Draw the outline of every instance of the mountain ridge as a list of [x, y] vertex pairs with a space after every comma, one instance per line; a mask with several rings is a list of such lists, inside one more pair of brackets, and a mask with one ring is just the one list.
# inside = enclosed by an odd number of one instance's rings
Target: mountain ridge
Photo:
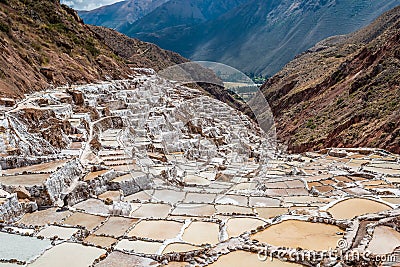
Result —
[[299, 152], [309, 150], [318, 150], [329, 147], [375, 147], [384, 148], [394, 152], [400, 151], [400, 49], [400, 6], [381, 16], [370, 25], [350, 35], [330, 38], [321, 42], [289, 63], [278, 73], [267, 81], [262, 87], [264, 93], [271, 106], [276, 122], [278, 136], [288, 147], [290, 152]]
[[[207, 19], [189, 22], [174, 17], [177, 12], [184, 4], [178, 5], [181, 1], [173, 1], [177, 7], [175, 11], [170, 2], [163, 4], [142, 18], [131, 24], [127, 23], [118, 30], [126, 35], [157, 44], [162, 48], [174, 51], [192, 60], [206, 60], [219, 62], [229, 65], [249, 74], [253, 73], [271, 77], [298, 54], [305, 51], [320, 41], [332, 35], [345, 34], [355, 31], [371, 22], [384, 12], [400, 4], [399, 0], [380, 1], [372, 0], [351, 1], [347, 0], [340, 1], [334, 0], [315, 0], [311, 1], [299, 0], [269, 1], [251, 0], [239, 1], [229, 8], [220, 10], [219, 16]], [[191, 0], [192, 10], [196, 15], [204, 0]], [[221, 1], [215, 1], [222, 4], [225, 0]], [[187, 15], [191, 10], [186, 10]], [[166, 14], [171, 14], [165, 18]], [[162, 8], [166, 8], [167, 12]]]

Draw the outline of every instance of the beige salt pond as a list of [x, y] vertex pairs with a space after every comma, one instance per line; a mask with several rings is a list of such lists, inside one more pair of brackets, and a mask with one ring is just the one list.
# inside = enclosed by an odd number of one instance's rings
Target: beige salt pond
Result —
[[26, 175], [20, 175], [4, 176], [0, 176], [0, 184], [12, 186], [31, 186], [40, 185], [44, 183], [50, 176], [50, 174], [28, 174]]
[[201, 249], [201, 247], [194, 246], [189, 244], [181, 243], [174, 243], [167, 245], [165, 249], [163, 250], [162, 254], [166, 254], [175, 252], [176, 253], [187, 252]]
[[84, 241], [95, 245], [96, 246], [98, 246], [108, 248], [118, 241], [117, 239], [110, 237], [102, 236], [90, 235], [84, 239]]
[[368, 246], [368, 250], [372, 252], [374, 254], [383, 255], [392, 253], [395, 249], [396, 247], [400, 247], [400, 233], [395, 230], [392, 228], [385, 226], [379, 226], [374, 229], [373, 237]]
[[351, 219], [357, 216], [372, 213], [377, 213], [383, 211], [389, 210], [392, 208], [385, 204], [375, 201], [367, 199], [357, 198], [352, 198], [354, 199], [349, 199], [338, 202], [327, 210], [334, 218], [339, 219]]
[[168, 202], [169, 203], [174, 204], [181, 201], [185, 198], [186, 193], [184, 192], [177, 191], [171, 190], [155, 190], [153, 196], [153, 200], [158, 201]]
[[269, 227], [264, 230], [253, 235], [252, 238], [264, 243], [267, 243], [271, 245], [294, 248], [301, 248], [311, 250], [326, 250], [330, 248], [336, 248], [338, 240], [342, 237], [336, 233], [344, 233], [339, 227], [321, 223], [314, 223], [296, 220], [287, 220]]
[[185, 202], [188, 203], [212, 203], [215, 199], [216, 198], [216, 194], [200, 193], [196, 193], [190, 192], [186, 194]]
[[228, 220], [227, 225], [227, 232], [229, 236], [230, 237], [234, 237], [238, 236], [247, 231], [253, 230], [260, 226], [264, 225], [266, 223], [263, 221], [255, 218], [245, 217], [241, 218], [237, 217], [239, 218], [232, 218]]
[[109, 207], [102, 201], [98, 199], [94, 199], [93, 198], [80, 202], [73, 206], [75, 209], [84, 211], [88, 213], [105, 214], [109, 214]]
[[32, 173], [45, 172], [47, 173], [56, 171], [59, 167], [63, 166], [67, 161], [68, 160], [59, 160], [61, 161], [56, 161], [40, 164], [33, 165], [19, 168], [4, 170], [2, 172], [3, 174], [12, 175], [19, 173], [24, 173], [24, 172], [28, 173]]
[[49, 226], [44, 229], [40, 231], [37, 235], [45, 238], [52, 238], [56, 236], [61, 239], [67, 240], [68, 239], [72, 237], [72, 235], [76, 233], [79, 229], [75, 228], [71, 228], [55, 226]]
[[133, 251], [138, 253], [149, 254], [157, 254], [162, 244], [163, 243], [155, 242], [143, 241], [141, 240], [131, 241], [124, 239], [123, 239], [116, 245], [115, 249], [123, 251], [124, 250], [129, 251]]
[[85, 174], [84, 181], [89, 181], [94, 179], [110, 171], [108, 170], [100, 170], [102, 171], [90, 172], [86, 175]]
[[201, 245], [202, 244], [215, 244], [219, 242], [219, 225], [215, 223], [195, 221], [190, 224], [185, 230], [182, 239], [187, 242], [190, 243]]
[[145, 202], [150, 200], [151, 198], [152, 200], [152, 194], [155, 192], [152, 190], [143, 190], [145, 191], [141, 191], [128, 196], [125, 196], [124, 199], [125, 202]]
[[166, 218], [171, 210], [171, 206], [167, 204], [160, 204], [146, 203], [148, 204], [143, 204], [143, 205], [133, 212], [131, 214], [132, 217], [143, 218]]
[[137, 219], [131, 219], [120, 217], [110, 217], [95, 233], [95, 234], [100, 235], [106, 235], [115, 237], [119, 237], [125, 234], [126, 231], [136, 222], [137, 222]]
[[209, 185], [211, 182], [207, 179], [203, 177], [196, 175], [187, 175], [184, 179], [184, 183], [189, 185], [193, 185], [204, 186]]
[[221, 256], [217, 261], [212, 264], [207, 266], [214, 267], [228, 267], [226, 266], [233, 267], [245, 266], [260, 267], [266, 266], [277, 267], [301, 267], [302, 265], [287, 262], [283, 262], [276, 259], [270, 260], [272, 259], [268, 259], [264, 261], [260, 261], [257, 254], [243, 251], [235, 251], [225, 255]]
[[40, 267], [55, 267], [53, 266], [62, 267], [86, 267], [92, 265], [95, 259], [99, 258], [102, 254], [106, 253], [106, 250], [94, 247], [84, 246], [79, 244], [73, 243], [63, 243], [58, 245], [47, 251], [33, 263], [27, 266]]
[[20, 221], [18, 221], [19, 224], [32, 225], [42, 226], [47, 224], [60, 223], [63, 219], [72, 214], [70, 211], [59, 211], [58, 213], [56, 208], [52, 208], [44, 210], [38, 211], [37, 211], [33, 213], [28, 213], [24, 215]]
[[256, 212], [260, 218], [268, 219], [273, 218], [277, 216], [282, 215], [288, 212], [288, 208], [272, 207], [268, 208], [270, 207], [264, 208], [265, 207], [261, 207], [259, 208], [255, 208]]
[[92, 230], [102, 223], [106, 219], [105, 217], [88, 214], [76, 212], [65, 220], [64, 223], [65, 225], [78, 226], [82, 226], [86, 228], [90, 231]]
[[214, 214], [216, 210], [214, 206], [213, 205], [199, 204], [178, 204], [176, 208], [172, 211], [172, 215], [181, 215], [205, 217], [209, 217], [213, 215]]
[[152, 239], [157, 240], [162, 240], [174, 238], [178, 235], [181, 230], [183, 223], [172, 221], [163, 221], [140, 221], [126, 236], [133, 237], [139, 237]]
[[121, 252], [115, 251], [111, 253], [110, 253], [106, 259], [95, 265], [97, 267], [109, 267], [136, 266], [158, 266], [158, 262], [155, 261], [151, 259], [123, 253]]
[[99, 199], [104, 200], [109, 199], [113, 201], [120, 201], [121, 199], [121, 195], [119, 191], [108, 191], [104, 193], [99, 195], [98, 196]]

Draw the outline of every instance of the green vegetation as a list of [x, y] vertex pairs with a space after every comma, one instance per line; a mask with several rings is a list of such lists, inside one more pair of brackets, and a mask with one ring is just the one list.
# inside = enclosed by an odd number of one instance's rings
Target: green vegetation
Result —
[[336, 101], [336, 105], [339, 105], [343, 103], [344, 101], [344, 99], [342, 98], [340, 98]]
[[310, 129], [315, 129], [316, 128], [316, 124], [315, 124], [313, 119], [309, 119], [307, 123], [306, 122], [306, 127]]
[[96, 47], [94, 43], [93, 39], [90, 38], [86, 40], [85, 45], [86, 46], [84, 46], [87, 51], [89, 51], [92, 56], [97, 57], [100, 53], [100, 52]]
[[5, 33], [9, 34], [11, 30], [9, 25], [3, 22], [0, 22], [0, 30], [1, 32], [5, 32]]

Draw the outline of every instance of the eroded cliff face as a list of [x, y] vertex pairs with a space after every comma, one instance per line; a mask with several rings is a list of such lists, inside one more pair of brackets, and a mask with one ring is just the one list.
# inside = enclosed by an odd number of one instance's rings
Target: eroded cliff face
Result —
[[274, 114], [279, 138], [287, 144], [290, 151], [297, 152], [328, 147], [353, 147], [362, 146], [383, 148], [395, 152], [400, 152], [400, 112], [400, 56], [400, 34], [399, 30], [400, 20], [400, 7], [385, 14], [368, 27], [348, 36], [339, 36], [325, 40], [287, 65], [284, 69], [265, 83], [262, 89], [270, 104]]

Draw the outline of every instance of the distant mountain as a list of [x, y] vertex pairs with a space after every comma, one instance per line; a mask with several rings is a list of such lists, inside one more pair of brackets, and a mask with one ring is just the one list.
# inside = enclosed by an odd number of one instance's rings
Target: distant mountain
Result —
[[210, 21], [216, 19], [222, 15], [248, 1], [249, 0], [172, 0], [174, 1], [169, 1], [157, 8], [142, 18], [133, 23], [127, 23], [118, 29], [120, 31], [124, 33], [130, 33], [134, 35], [136, 33], [155, 33], [159, 31], [164, 31], [170, 29], [174, 29], [171, 33], [175, 32], [178, 33], [180, 29]]
[[284, 69], [271, 78], [263, 85], [262, 90], [270, 104], [274, 115], [279, 139], [287, 144], [290, 151], [295, 152], [314, 150], [330, 147], [379, 147], [400, 154], [400, 6], [381, 16], [367, 27], [349, 35], [332, 37], [321, 42], [286, 65]]
[[[127, 23], [118, 28], [120, 32], [139, 39], [155, 43], [163, 48], [177, 52], [193, 60], [208, 60], [222, 62], [237, 68], [247, 73], [253, 73], [271, 76], [278, 71], [298, 54], [305, 51], [319, 41], [333, 35], [346, 34], [357, 30], [371, 22], [382, 13], [400, 4], [400, 0], [302, 0], [174, 0], [163, 4], [142, 18], [132, 23]], [[109, 15], [118, 16], [110, 10]]]
[[128, 0], [126, 1], [118, 2], [111, 5], [104, 6], [90, 11], [78, 11], [79, 16], [83, 19], [86, 24], [90, 24], [95, 25], [102, 26], [114, 29], [118, 29], [125, 24], [128, 23], [130, 24], [141, 18], [149, 13], [159, 6], [169, 1], [170, 0]]

